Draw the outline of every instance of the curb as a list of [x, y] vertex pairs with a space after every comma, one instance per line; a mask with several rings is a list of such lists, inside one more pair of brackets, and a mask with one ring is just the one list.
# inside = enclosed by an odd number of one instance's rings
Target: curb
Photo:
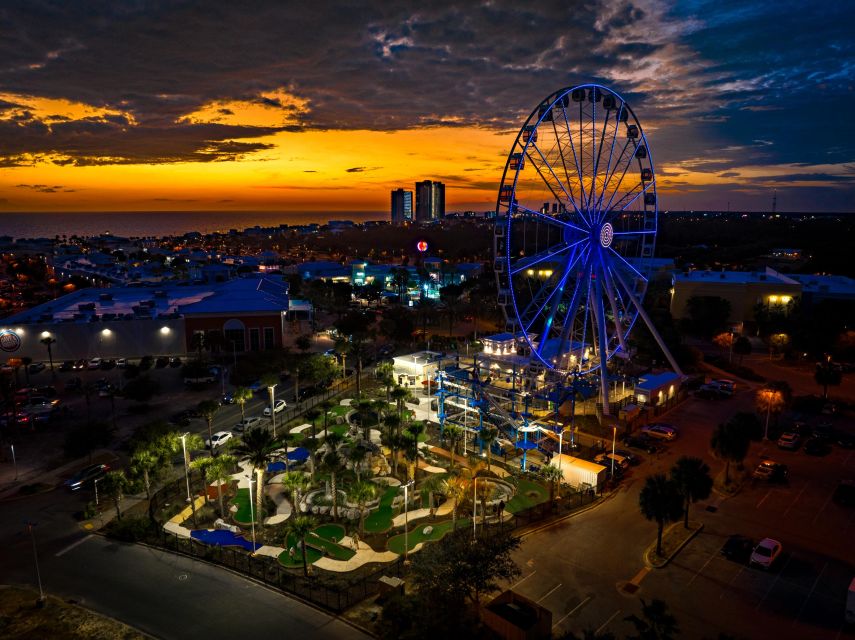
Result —
[[346, 618], [341, 614], [334, 613], [287, 591], [276, 589], [252, 576], [247, 575], [225, 566], [178, 551], [169, 550], [142, 542], [128, 542], [111, 539], [104, 533], [100, 531], [93, 531], [91, 533], [121, 544], [136, 545], [164, 553], [180, 556], [196, 562], [200, 562], [217, 569], [226, 571], [237, 577], [251, 582], [273, 593], [299, 602], [346, 624], [371, 637], [376, 637], [374, 632]]
[[[643, 556], [645, 566], [654, 569], [665, 568], [682, 550], [690, 542], [704, 529], [704, 525], [702, 522], [699, 527], [692, 532], [671, 554], [659, 562], [655, 564], [647, 560], [647, 556], [654, 550], [656, 543], [654, 542], [645, 549]], [[673, 524], [669, 530], [677, 526], [682, 526], [682, 522]]]
[[9, 494], [4, 496], [0, 496], [0, 503], [14, 502], [41, 495], [57, 490], [61, 485], [56, 485], [52, 486], [48, 485], [46, 489], [23, 495], [15, 494]]
[[606, 503], [616, 495], [615, 490], [604, 497], [588, 505], [570, 513], [533, 528], [526, 528], [517, 536], [521, 539], [549, 528], [577, 516], [581, 515]]

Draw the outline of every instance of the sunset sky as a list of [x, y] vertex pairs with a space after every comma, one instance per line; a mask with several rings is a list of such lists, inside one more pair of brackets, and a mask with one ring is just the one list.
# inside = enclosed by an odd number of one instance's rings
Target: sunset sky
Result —
[[853, 98], [855, 79], [855, 4], [769, 1], [613, 2], [379, 2], [82, 2], [23, 0], [0, 7], [0, 211], [226, 210], [337, 211], [386, 211], [391, 189], [429, 178], [446, 182], [448, 210], [492, 209], [507, 154], [521, 123], [545, 96], [562, 87], [592, 81], [608, 85], [628, 99], [650, 139], [662, 209], [768, 210], [776, 188], [779, 211], [855, 211], [855, 132]]

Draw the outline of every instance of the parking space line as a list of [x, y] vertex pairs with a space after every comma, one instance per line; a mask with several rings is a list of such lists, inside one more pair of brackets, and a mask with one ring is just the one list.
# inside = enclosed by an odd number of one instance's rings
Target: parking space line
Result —
[[565, 620], [570, 616], [580, 609], [585, 605], [591, 600], [592, 600], [592, 596], [587, 596], [583, 601], [579, 603], [576, 607], [569, 612], [556, 623], [553, 626], [553, 631]]
[[760, 507], [771, 494], [772, 490], [770, 488], [761, 500], [756, 504], [755, 508], [760, 508]]
[[798, 620], [803, 612], [815, 589], [821, 577], [828, 565], [828, 562], [825, 562], [822, 569], [817, 576], [799, 611], [795, 618], [793, 620], [791, 624], [795, 625]]
[[815, 524], [819, 517], [823, 512], [830, 501], [833, 495], [834, 491], [832, 490], [828, 495], [823, 504], [821, 508], [817, 513], [812, 520], [812, 524]]
[[535, 602], [538, 603], [538, 604], [547, 597], [562, 586], [562, 583], [560, 583], [557, 585], [545, 594], [539, 599]]
[[94, 537], [94, 534], [90, 534], [70, 544], [55, 554], [55, 557], [60, 557], [90, 539]]
[[618, 609], [596, 630], [594, 635], [599, 635], [611, 622], [615, 617], [621, 613], [621, 609]]
[[784, 512], [783, 514], [785, 517], [792, 508], [793, 508], [804, 492], [810, 483], [806, 482], [804, 486]]
[[755, 609], [758, 610], [762, 605], [765, 601], [768, 596], [774, 588], [780, 579], [783, 573], [791, 561], [793, 557], [791, 554], [788, 559], [786, 564], [779, 570], [772, 584], [766, 592], [763, 597], [758, 604]]
[[712, 560], [720, 554], [717, 550], [712, 553], [705, 563], [700, 567], [690, 581], [686, 585], [687, 589], [703, 571]]
[[533, 575], [537, 572], [534, 569], [531, 573], [522, 578], [511, 586], [510, 588], [512, 589], [516, 587]]

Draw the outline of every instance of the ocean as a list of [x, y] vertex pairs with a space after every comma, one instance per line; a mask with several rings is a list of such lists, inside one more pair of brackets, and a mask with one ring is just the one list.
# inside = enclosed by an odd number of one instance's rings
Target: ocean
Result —
[[102, 212], [92, 213], [78, 212], [56, 213], [0, 213], [0, 236], [11, 236], [17, 238], [53, 237], [59, 235], [95, 236], [104, 233], [125, 237], [135, 237], [180, 235], [192, 231], [206, 232], [238, 230], [256, 226], [268, 227], [283, 224], [294, 225], [314, 223], [325, 223], [330, 220], [351, 220], [355, 222], [389, 219], [389, 212], [278, 212], [256, 211], [232, 212], [141, 211], [137, 212]]

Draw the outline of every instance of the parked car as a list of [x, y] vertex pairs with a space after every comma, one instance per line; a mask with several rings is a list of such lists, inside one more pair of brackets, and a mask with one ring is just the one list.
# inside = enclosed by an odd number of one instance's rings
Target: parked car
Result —
[[800, 436], [798, 434], [791, 432], [787, 432], [782, 434], [777, 441], [777, 445], [780, 449], [791, 450], [795, 450], [799, 447], [801, 440]]
[[88, 361], [87, 365], [87, 369], [92, 370], [96, 370], [100, 368], [102, 361], [101, 357], [94, 357]]
[[832, 500], [838, 505], [851, 507], [855, 505], [855, 482], [851, 481], [841, 481], [836, 488], [832, 496]]
[[767, 459], [761, 462], [755, 469], [753, 473], [753, 477], [759, 479], [771, 482], [786, 482], [788, 477], [788, 469], [787, 465], [779, 463], [773, 460]]
[[781, 543], [771, 538], [763, 538], [752, 551], [749, 562], [753, 566], [758, 566], [765, 569], [769, 569], [774, 563], [780, 555], [782, 551], [782, 547]]
[[92, 464], [80, 470], [70, 478], [64, 482], [64, 486], [71, 491], [76, 491], [88, 485], [92, 484], [97, 480], [104, 477], [109, 470], [109, 466], [105, 464]]
[[73, 368], [75, 370], [82, 370], [86, 369], [87, 365], [87, 361], [84, 359], [79, 359], [74, 363]]
[[[273, 412], [277, 414], [284, 410], [287, 405], [286, 401], [280, 399], [275, 401], [273, 409]], [[266, 406], [263, 412], [264, 416], [270, 417], [271, 413], [270, 406]]]
[[62, 362], [62, 363], [58, 368], [59, 371], [64, 372], [68, 372], [74, 369], [75, 362], [71, 360]]
[[640, 464], [640, 459], [636, 454], [625, 449], [616, 448], [614, 453], [624, 458], [630, 465], [634, 466]]
[[262, 418], [255, 416], [251, 416], [243, 419], [236, 424], [232, 430], [236, 433], [242, 433], [248, 429], [262, 425]]
[[733, 395], [736, 387], [736, 383], [732, 380], [728, 379], [715, 379], [710, 381], [709, 385], [718, 389], [720, 393], [728, 397]]
[[128, 359], [126, 358], [120, 358], [116, 360], [116, 366], [123, 369], [127, 367], [128, 365]]
[[828, 440], [822, 437], [816, 436], [807, 439], [803, 448], [805, 454], [816, 456], [823, 456], [828, 455], [831, 451], [831, 447]]
[[703, 399], [718, 400], [726, 397], [719, 387], [709, 384], [704, 384], [694, 392], [695, 397]]
[[169, 359], [169, 365], [171, 368], [175, 368], [180, 367], [182, 363], [181, 358], [176, 356]]
[[626, 437], [622, 440], [626, 446], [643, 451], [649, 454], [655, 454], [660, 450], [660, 446], [655, 443], [652, 439], [645, 435], [631, 435]]
[[206, 439], [205, 444], [207, 448], [215, 448], [219, 447], [223, 445], [229, 440], [233, 437], [231, 432], [227, 431], [220, 431], [215, 433], [214, 433], [211, 439]]
[[146, 370], [151, 368], [154, 362], [154, 358], [149, 355], [145, 355], [147, 356], [142, 357], [139, 363], [139, 370]]
[[749, 561], [755, 546], [754, 541], [750, 538], [736, 534], [730, 536], [719, 552], [727, 559], [742, 563], [747, 564]]
[[166, 367], [169, 363], [169, 358], [165, 356], [161, 356], [156, 359], [155, 363], [155, 367], [158, 368], [162, 368]]
[[36, 362], [30, 364], [28, 368], [30, 374], [35, 374], [40, 372], [46, 368], [46, 365], [42, 362]]
[[601, 453], [594, 457], [594, 462], [596, 463], [610, 468], [612, 465], [612, 461], [614, 461], [614, 465], [616, 469], [619, 468], [623, 471], [629, 467], [629, 462], [626, 458], [616, 453], [614, 454], [610, 453]]
[[169, 421], [174, 424], [185, 427], [189, 425], [191, 419], [195, 417], [195, 412], [191, 410], [187, 409], [186, 410], [180, 411], [174, 414], [170, 417]]
[[223, 394], [221, 398], [221, 404], [234, 404], [235, 402], [234, 394], [232, 392], [228, 392]]
[[103, 359], [100, 365], [100, 370], [110, 370], [116, 367], [116, 363], [115, 359]]
[[657, 423], [648, 425], [641, 428], [641, 432], [649, 437], [667, 441], [672, 441], [676, 439], [678, 434], [677, 428], [671, 425]]

